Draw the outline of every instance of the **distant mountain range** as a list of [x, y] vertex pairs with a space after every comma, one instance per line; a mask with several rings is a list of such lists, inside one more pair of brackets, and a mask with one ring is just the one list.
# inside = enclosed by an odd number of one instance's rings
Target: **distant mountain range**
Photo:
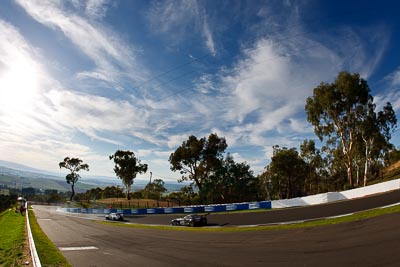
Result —
[[16, 171], [20, 171], [24, 172], [44, 174], [52, 176], [60, 177], [60, 175], [55, 174], [57, 173], [52, 173], [47, 171], [34, 168], [24, 165], [12, 162], [1, 160], [0, 161], [0, 167], [3, 167], [15, 170]]
[[[16, 163], [0, 160], [0, 185], [4, 185], [13, 188], [29, 188], [27, 187], [39, 188], [44, 190], [49, 189], [55, 189], [59, 191], [70, 191], [70, 185], [66, 183], [65, 176], [61, 176], [60, 174], [53, 173], [43, 170], [37, 169], [24, 165]], [[99, 187], [103, 188], [107, 186], [122, 186], [121, 180], [115, 177], [95, 176], [83, 176], [76, 185], [76, 192], [84, 192], [89, 189]], [[173, 181], [164, 181], [166, 189], [170, 192], [179, 191], [182, 186], [188, 185], [187, 183], [183, 184]], [[135, 179], [133, 190], [136, 191], [144, 188], [147, 184], [148, 180]]]

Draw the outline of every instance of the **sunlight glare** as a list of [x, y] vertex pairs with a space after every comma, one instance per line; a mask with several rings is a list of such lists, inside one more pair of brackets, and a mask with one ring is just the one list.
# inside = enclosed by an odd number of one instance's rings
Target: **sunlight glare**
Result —
[[38, 74], [36, 69], [33, 64], [30, 64], [29, 61], [18, 61], [9, 65], [0, 75], [0, 109], [4, 112], [28, 112], [32, 110], [34, 104], [34, 100], [37, 93], [38, 85]]

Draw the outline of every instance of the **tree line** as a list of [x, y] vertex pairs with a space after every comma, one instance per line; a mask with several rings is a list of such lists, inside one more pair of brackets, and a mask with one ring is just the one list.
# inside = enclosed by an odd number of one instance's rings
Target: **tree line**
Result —
[[[247, 162], [236, 162], [230, 154], [225, 152], [228, 146], [224, 137], [220, 137], [214, 133], [201, 138], [191, 135], [169, 156], [170, 170], [182, 174], [180, 181], [190, 181], [192, 185], [183, 187], [180, 192], [169, 193], [169, 198], [188, 203], [226, 203], [297, 197], [330, 191], [335, 191], [367, 185], [370, 180], [378, 178], [382, 168], [400, 159], [400, 153], [390, 141], [391, 135], [397, 126], [397, 119], [391, 104], [387, 103], [378, 111], [367, 82], [356, 73], [340, 72], [333, 83], [322, 83], [313, 90], [313, 96], [307, 98], [305, 108], [308, 122], [314, 127], [314, 131], [323, 147], [317, 148], [315, 140], [305, 140], [299, 145], [300, 149], [274, 146], [271, 161], [260, 175], [255, 176]], [[148, 165], [143, 163], [130, 151], [118, 150], [108, 158], [114, 161], [114, 171], [124, 184], [126, 198], [130, 199], [132, 186], [137, 174], [147, 173]], [[66, 168], [71, 172], [65, 177], [72, 189], [71, 201], [74, 195], [74, 185], [80, 177], [78, 173], [81, 170], [89, 170], [89, 166], [79, 159], [66, 157], [63, 162], [59, 163], [60, 168]], [[159, 199], [163, 193], [163, 181], [157, 178], [144, 189], [147, 198]]]

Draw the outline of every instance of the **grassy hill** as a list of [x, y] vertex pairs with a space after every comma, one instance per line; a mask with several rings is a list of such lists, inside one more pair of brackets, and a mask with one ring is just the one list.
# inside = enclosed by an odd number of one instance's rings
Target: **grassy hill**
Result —
[[390, 180], [400, 178], [400, 161], [397, 162], [391, 165], [383, 170], [383, 180]]
[[[0, 186], [6, 186], [9, 188], [23, 189], [21, 188], [36, 188], [44, 190], [49, 189], [57, 190], [61, 192], [66, 192], [71, 190], [70, 185], [66, 183], [65, 178], [61, 177], [51, 176], [47, 174], [34, 173], [25, 171], [21, 171], [0, 166]], [[84, 192], [93, 188], [99, 187], [103, 188], [112, 185], [121, 185], [121, 182], [118, 178], [105, 180], [97, 179], [87, 179], [83, 178], [76, 184], [75, 189], [77, 193]], [[370, 182], [369, 185], [386, 181], [400, 178], [400, 160], [383, 170], [381, 178]], [[188, 185], [188, 183], [179, 183], [175, 181], [165, 181], [165, 186], [169, 192], [179, 191], [182, 186]], [[147, 180], [142, 180], [136, 179], [133, 188], [133, 192], [144, 188], [148, 182]]]
[[[15, 188], [19, 189], [26, 188], [36, 188], [44, 190], [49, 189], [57, 190], [61, 192], [66, 192], [71, 190], [70, 185], [66, 183], [66, 181], [44, 178], [38, 178], [20, 177], [3, 174], [0, 174], [0, 185], [6, 186], [10, 188]], [[84, 192], [89, 189], [97, 186], [94, 185], [90, 185], [78, 182], [75, 188], [77, 192]]]

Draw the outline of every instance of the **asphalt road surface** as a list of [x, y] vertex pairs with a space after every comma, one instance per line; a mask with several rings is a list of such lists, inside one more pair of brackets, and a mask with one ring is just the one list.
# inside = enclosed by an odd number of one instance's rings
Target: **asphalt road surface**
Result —
[[[400, 189], [383, 194], [373, 195], [368, 197], [325, 204], [294, 208], [270, 210], [265, 212], [247, 213], [237, 213], [225, 214], [211, 213], [208, 217], [208, 224], [211, 226], [235, 226], [267, 224], [294, 221], [308, 220], [318, 218], [323, 218], [333, 216], [337, 216], [375, 208], [400, 202]], [[166, 215], [156, 215], [135, 215], [127, 216], [126, 220], [133, 223], [146, 224], [155, 224], [166, 225], [170, 224], [171, 220], [175, 218], [185, 216], [176, 214]]]
[[[400, 266], [400, 213], [389, 214], [369, 219], [322, 227], [287, 230], [249, 231], [243, 232], [192, 232], [168, 230], [140, 229], [121, 227], [114, 225], [105, 225], [89, 220], [52, 212], [42, 207], [35, 207], [34, 211], [39, 223], [43, 230], [73, 266]], [[400, 201], [398, 190], [380, 197], [374, 196], [364, 203], [361, 199], [349, 202], [340, 202], [335, 204], [345, 203], [346, 206], [360, 205], [364, 210], [368, 203], [376, 201], [386, 205]], [[322, 209], [337, 209], [345, 213], [352, 212], [349, 208], [329, 205], [317, 205], [315, 211]], [[237, 214], [230, 214], [231, 219], [222, 215], [222, 222], [227, 222], [233, 225], [242, 220]], [[298, 210], [294, 213], [312, 213], [309, 208], [301, 209], [286, 209], [288, 213]], [[261, 216], [256, 214], [272, 214], [277, 211], [245, 214], [246, 217]], [[320, 217], [321, 213], [317, 212], [315, 217]], [[212, 215], [213, 220], [219, 216]], [[216, 224], [221, 224], [216, 220]]]

